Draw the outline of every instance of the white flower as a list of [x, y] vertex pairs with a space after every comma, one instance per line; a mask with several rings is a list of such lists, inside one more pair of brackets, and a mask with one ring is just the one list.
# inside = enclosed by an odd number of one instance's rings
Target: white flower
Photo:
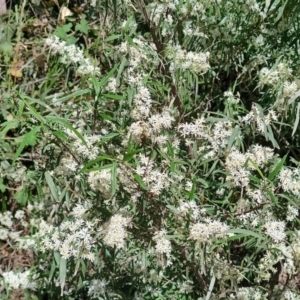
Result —
[[4, 228], [0, 228], [0, 240], [4, 240], [4, 241], [8, 239], [9, 230], [8, 232], [8, 230]]
[[21, 219], [24, 217], [25, 213], [23, 210], [17, 210], [17, 212], [15, 214], [15, 218], [20, 220]]
[[209, 219], [206, 219], [205, 223], [199, 223], [193, 224], [190, 230], [190, 238], [201, 242], [208, 242], [214, 237], [223, 237], [226, 235], [225, 233], [229, 228], [226, 224], [216, 220], [212, 220], [208, 218]]
[[120, 249], [120, 248], [124, 248], [125, 244], [124, 238], [125, 239], [127, 235], [126, 228], [131, 220], [128, 218], [126, 218], [119, 214], [116, 214], [110, 219], [108, 227], [107, 227], [105, 236], [103, 240], [106, 245]]
[[280, 242], [284, 240], [286, 236], [285, 229], [285, 223], [281, 221], [268, 221], [264, 226], [266, 229], [266, 234], [270, 236], [275, 242]]
[[35, 286], [34, 282], [30, 282], [30, 277], [29, 279], [30, 273], [29, 269], [28, 271], [16, 273], [12, 271], [2, 273], [3, 278], [9, 290], [12, 289], [20, 289], [18, 288], [24, 289], [29, 288], [33, 289], [36, 287]]

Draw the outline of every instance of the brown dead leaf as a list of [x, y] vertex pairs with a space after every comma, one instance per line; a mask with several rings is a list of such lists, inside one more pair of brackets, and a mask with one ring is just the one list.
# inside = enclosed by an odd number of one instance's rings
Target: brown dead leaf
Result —
[[34, 47], [33, 50], [33, 56], [36, 64], [39, 70], [43, 70], [45, 68], [45, 64], [46, 58], [44, 54], [42, 53], [38, 53], [38, 52]]
[[66, 17], [71, 16], [73, 15], [72, 11], [68, 8], [66, 6], [62, 6], [60, 10], [59, 18], [59, 22], [64, 22], [66, 18]]
[[16, 78], [22, 78], [23, 75], [21, 69], [23, 67], [24, 63], [24, 61], [20, 60], [21, 61], [14, 62], [12, 65], [12, 67], [10, 71], [10, 75]]
[[12, 68], [10, 71], [11, 76], [18, 78], [22, 78], [23, 75], [21, 70], [20, 69]]

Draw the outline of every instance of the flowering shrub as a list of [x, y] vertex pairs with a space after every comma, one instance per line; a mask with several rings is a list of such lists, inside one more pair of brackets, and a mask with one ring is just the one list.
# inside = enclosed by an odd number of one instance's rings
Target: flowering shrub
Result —
[[[89, 31], [83, 30], [86, 49], [78, 42], [75, 46], [54, 35], [45, 38], [45, 50], [48, 56], [47, 77], [38, 98], [21, 87], [12, 91], [10, 97], [3, 96], [3, 101], [8, 104], [11, 96], [17, 104], [2, 111], [1, 137], [0, 190], [3, 198], [0, 219], [0, 239], [19, 251], [32, 251], [32, 260], [24, 270], [12, 270], [10, 265], [1, 266], [2, 295], [8, 299], [12, 289], [25, 289], [25, 296], [52, 299], [280, 299], [299, 299], [300, 252], [298, 211], [300, 187], [300, 169], [297, 149], [299, 141], [298, 66], [299, 52], [298, 47], [299, 15], [290, 9], [292, 1], [194, 1], [112, 1], [103, 6], [95, 1], [85, 8], [90, 20]], [[100, 16], [99, 27], [93, 28], [93, 20]], [[100, 39], [88, 34], [100, 29]], [[53, 82], [51, 77], [55, 72], [57, 79]]]

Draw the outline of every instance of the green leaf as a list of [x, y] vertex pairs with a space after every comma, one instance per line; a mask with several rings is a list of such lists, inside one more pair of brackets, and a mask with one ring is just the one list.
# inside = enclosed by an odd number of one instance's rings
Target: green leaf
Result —
[[59, 276], [61, 291], [61, 296], [63, 296], [63, 291], [65, 283], [66, 275], [66, 259], [62, 258], [60, 259], [59, 270]]
[[129, 162], [134, 156], [136, 154], [140, 152], [140, 150], [133, 150], [129, 152], [128, 151], [125, 155], [124, 153], [123, 161], [125, 162]]
[[114, 72], [115, 72], [119, 65], [120, 64], [116, 64], [106, 75], [106, 76], [101, 79], [99, 83], [101, 89], [103, 88], [108, 81], [112, 76]]
[[73, 98], [77, 98], [75, 97], [86, 95], [91, 93], [90, 89], [82, 89], [84, 90], [79, 90], [72, 93], [66, 95], [56, 100], [55, 103], [61, 103]]
[[86, 19], [81, 19], [80, 23], [78, 24], [76, 24], [75, 29], [77, 31], [79, 31], [85, 34], [88, 34], [88, 31], [90, 28]]
[[6, 189], [6, 187], [3, 183], [3, 179], [4, 178], [0, 177], [0, 191], [3, 193]]
[[120, 96], [122, 95], [110, 94], [103, 94], [102, 96], [110, 99], [119, 100], [124, 100], [125, 98], [125, 96], [124, 95]]
[[296, 117], [295, 122], [293, 128], [292, 136], [294, 135], [298, 127], [299, 121], [299, 115], [300, 107], [300, 103], [298, 103], [297, 108]]
[[189, 193], [189, 200], [190, 200], [194, 199], [196, 187], [196, 179], [194, 176], [193, 181], [192, 188], [190, 192]]
[[279, 7], [277, 16], [274, 22], [275, 24], [280, 20], [282, 16], [286, 6], [289, 1], [290, 0], [286, 0], [284, 4], [284, 5]]
[[58, 37], [64, 40], [68, 39], [67, 38], [67, 33], [71, 30], [72, 24], [73, 23], [68, 23], [62, 26], [58, 27], [57, 27], [53, 34]]
[[232, 146], [235, 141], [237, 136], [238, 136], [240, 132], [240, 128], [237, 126], [236, 126], [233, 131], [228, 142], [227, 149], [228, 150], [230, 150]]
[[[52, 112], [53, 115], [57, 115], [57, 113], [48, 105], [43, 101], [36, 99], [33, 98], [26, 95], [21, 95], [22, 99], [27, 99], [27, 100], [38, 104], [43, 107], [44, 107], [48, 110]], [[22, 103], [26, 104], [25, 103], [23, 100], [20, 105], [18, 115], [22, 115], [21, 114], [23, 110], [21, 110]], [[27, 102], [28, 104], [30, 103], [28, 102]]]
[[208, 188], [209, 186], [210, 185], [206, 182], [208, 181], [205, 181], [205, 180], [201, 178], [197, 178], [197, 182], [199, 182], [203, 184], [204, 188]]
[[[112, 163], [111, 174], [111, 197], [113, 200], [116, 193], [117, 187], [117, 163], [115, 162]], [[113, 204], [114, 206], [114, 203]]]
[[118, 39], [122, 37], [122, 35], [112, 35], [108, 37], [104, 40], [104, 42], [108, 42], [113, 40]]
[[270, 125], [267, 124], [266, 127], [267, 128], [266, 135], [267, 140], [269, 139], [272, 143], [274, 148], [280, 149], [279, 148], [279, 146], [277, 142], [274, 137], [273, 132]]
[[59, 197], [58, 194], [57, 189], [51, 176], [49, 172], [47, 170], [44, 175], [45, 175], [45, 178], [48, 185], [50, 189], [51, 193], [53, 197], [56, 201], [59, 201]]
[[275, 178], [282, 168], [282, 167], [284, 164], [288, 154], [286, 154], [280, 161], [276, 166], [273, 171], [269, 174], [268, 179], [271, 181]]
[[103, 136], [102, 136], [100, 141], [96, 143], [98, 144], [96, 145], [100, 145], [103, 144], [107, 142], [115, 137], [119, 136], [121, 134], [117, 133], [110, 133], [110, 134]]
[[66, 133], [62, 132], [63, 131], [55, 130], [57, 131], [53, 131], [52, 133], [63, 141], [66, 141], [67, 140], [67, 136]]
[[15, 120], [8, 121], [1, 124], [1, 126], [5, 126], [0, 133], [0, 137], [4, 136], [10, 129], [15, 128], [18, 126], [19, 122], [17, 119], [13, 119]]
[[35, 126], [31, 131], [24, 135], [22, 141], [19, 146], [15, 154], [14, 153], [13, 161], [13, 165], [18, 158], [23, 150], [26, 146], [31, 145], [36, 142], [36, 135], [39, 131], [41, 127], [39, 126]]
[[17, 200], [18, 202], [19, 203], [24, 206], [27, 202], [28, 198], [28, 193], [27, 189], [23, 187], [22, 190], [18, 191], [14, 193], [13, 198]]
[[134, 174], [134, 177], [135, 179], [143, 190], [147, 191], [148, 189], [147, 185], [143, 182], [143, 180], [140, 175], [136, 174]]
[[46, 123], [45, 119], [38, 113], [37, 112], [27, 101], [23, 99], [24, 100], [20, 100], [24, 102], [28, 109], [31, 114], [38, 120], [43, 124]]
[[56, 265], [55, 260], [52, 260], [51, 268], [49, 274], [48, 280], [51, 281], [52, 281], [53, 275], [55, 271], [56, 267]]
[[115, 159], [110, 156], [106, 154], [104, 154], [100, 156], [84, 165], [84, 166], [80, 171], [80, 173], [87, 172], [92, 171], [88, 169], [90, 168], [90, 167], [104, 160], [113, 160]]
[[5, 41], [0, 43], [0, 54], [2, 51], [3, 55], [11, 56], [13, 53], [13, 47], [11, 42], [9, 41]]
[[73, 126], [63, 119], [61, 118], [49, 116], [46, 116], [47, 123], [51, 122], [55, 123], [59, 123], [71, 130], [73, 132], [74, 132], [77, 137], [86, 145], [86, 143], [83, 137]]
[[253, 160], [249, 159], [248, 160], [255, 168], [257, 172], [258, 172], [262, 179], [264, 178], [264, 176], [261, 171], [257, 165]]
[[277, 205], [278, 203], [278, 198], [273, 194], [274, 193], [268, 190], [266, 190], [266, 192], [272, 201], [273, 204]]
[[244, 234], [246, 236], [251, 236], [256, 237], [260, 239], [264, 239], [264, 237], [262, 235], [252, 231], [244, 229], [230, 229], [225, 232], [227, 233], [231, 233]]

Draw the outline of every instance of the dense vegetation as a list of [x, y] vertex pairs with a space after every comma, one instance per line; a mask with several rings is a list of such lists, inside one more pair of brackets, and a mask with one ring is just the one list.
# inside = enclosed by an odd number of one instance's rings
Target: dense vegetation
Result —
[[300, 299], [300, 224], [298, 218], [300, 200], [300, 137], [299, 133], [300, 95], [299, 66], [300, 4], [295, 0], [172, 0], [110, 0], [89, 2], [27, 0], [10, 3], [10, 8], [0, 19], [0, 299], [161, 299], [192, 300], [227, 299], [250, 300]]

